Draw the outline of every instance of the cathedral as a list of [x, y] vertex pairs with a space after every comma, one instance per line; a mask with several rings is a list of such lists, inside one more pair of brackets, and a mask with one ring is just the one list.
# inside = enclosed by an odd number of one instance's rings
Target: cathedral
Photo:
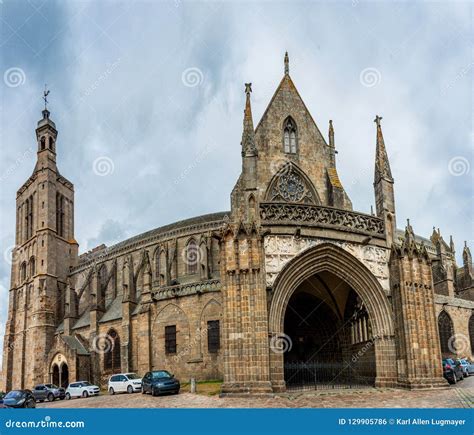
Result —
[[13, 257], [3, 355], [3, 390], [33, 387], [36, 383], [51, 382], [63, 386], [80, 379], [104, 386], [110, 374], [166, 369], [183, 380], [222, 380], [221, 394], [266, 394], [294, 389], [366, 386], [379, 387], [430, 388], [446, 385], [441, 364], [442, 357], [472, 357], [474, 349], [474, 277], [470, 248], [464, 244], [461, 265], [456, 264], [454, 243], [435, 229], [429, 238], [417, 235], [408, 221], [402, 230], [397, 225], [394, 181], [382, 131], [382, 118], [376, 115], [374, 127], [374, 190], [376, 210], [370, 214], [355, 211], [338, 175], [334, 127], [330, 120], [327, 137], [321, 133], [290, 76], [288, 55], [284, 55], [284, 75], [258, 124], [254, 127], [251, 105], [251, 84], [246, 84], [241, 148], [242, 171], [230, 195], [230, 210], [183, 220], [140, 234], [111, 246], [102, 245], [81, 254], [74, 233], [74, 185], [57, 167], [56, 154], [63, 152], [51, 114], [46, 107], [36, 128], [37, 160], [32, 174], [16, 195], [16, 239]]

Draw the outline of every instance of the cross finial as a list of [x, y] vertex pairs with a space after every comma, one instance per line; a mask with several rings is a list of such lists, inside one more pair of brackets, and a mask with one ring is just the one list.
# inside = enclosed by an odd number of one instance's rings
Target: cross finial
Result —
[[382, 116], [376, 115], [374, 122], [376, 123], [377, 127], [380, 127], [381, 125], [381, 120], [384, 118], [380, 117]]
[[245, 92], [248, 97], [252, 91], [252, 87], [251, 89], [252, 83], [245, 83]]
[[289, 73], [289, 58], [287, 50], [285, 53], [284, 62], [284, 69], [285, 75], [288, 75]]
[[47, 88], [47, 84], [45, 84], [45, 88], [43, 93], [43, 97], [42, 97], [44, 101], [45, 107], [44, 111], [45, 110], [47, 110], [47, 106], [48, 102], [47, 98], [50, 92]]

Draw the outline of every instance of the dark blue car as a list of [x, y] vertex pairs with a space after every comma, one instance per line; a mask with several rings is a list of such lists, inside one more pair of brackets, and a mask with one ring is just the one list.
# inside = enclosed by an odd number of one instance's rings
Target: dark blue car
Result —
[[178, 394], [180, 389], [180, 382], [171, 374], [165, 370], [159, 370], [155, 371], [148, 372], [143, 376], [142, 381], [142, 394], [150, 393], [154, 396], [161, 394], [168, 393]]
[[3, 397], [2, 402], [2, 406], [8, 408], [35, 408], [36, 401], [31, 391], [26, 389], [22, 390], [13, 390], [8, 393]]

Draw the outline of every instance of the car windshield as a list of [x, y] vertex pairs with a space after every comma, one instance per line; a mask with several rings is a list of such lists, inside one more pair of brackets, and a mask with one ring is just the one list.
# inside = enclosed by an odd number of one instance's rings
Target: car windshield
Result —
[[171, 378], [171, 374], [169, 372], [162, 370], [164, 371], [160, 371], [152, 372], [152, 375], [153, 379], [164, 378]]
[[11, 391], [3, 398], [8, 399], [18, 399], [22, 397], [23, 397], [24, 393], [20, 391]]
[[137, 374], [133, 373], [129, 373], [125, 375], [127, 376], [126, 377], [131, 380], [137, 379], [141, 379], [140, 378]]
[[52, 389], [57, 389], [58, 387], [56, 385], [52, 384], [45, 384], [46, 387]]
[[80, 386], [90, 386], [92, 385], [88, 382], [82, 382], [81, 381]]

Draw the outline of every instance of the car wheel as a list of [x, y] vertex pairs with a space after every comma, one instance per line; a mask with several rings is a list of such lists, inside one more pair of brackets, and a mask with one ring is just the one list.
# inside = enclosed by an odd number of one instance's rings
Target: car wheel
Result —
[[71, 397], [70, 393], [66, 393], [65, 398], [67, 399], [65, 400], [70, 400], [71, 398]]
[[110, 395], [114, 395], [115, 393], [113, 388], [111, 386], [109, 389], [109, 393]]
[[141, 389], [142, 394], [146, 394], [146, 392], [144, 388], [142, 386], [142, 391]]
[[50, 392], [47, 396], [47, 400], [50, 402], [54, 401], [54, 395], [51, 393]]
[[152, 396], [157, 396], [157, 392], [158, 393], [156, 389], [153, 387], [152, 388], [151, 392]]
[[29, 400], [26, 404], [25, 407], [28, 408], [35, 408], [35, 402], [33, 400]]
[[82, 397], [84, 398], [87, 398], [89, 395], [87, 391], [85, 391], [82, 393]]
[[131, 394], [132, 392], [133, 394], [133, 388], [130, 384], [127, 388], [127, 393]]

